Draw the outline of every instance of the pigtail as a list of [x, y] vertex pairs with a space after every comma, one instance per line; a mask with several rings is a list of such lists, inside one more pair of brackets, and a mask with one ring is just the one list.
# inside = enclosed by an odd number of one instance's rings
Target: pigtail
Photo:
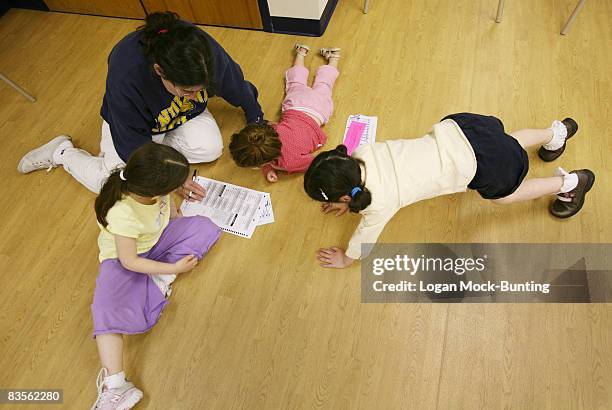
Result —
[[98, 222], [104, 227], [108, 225], [106, 217], [110, 209], [114, 206], [117, 201], [121, 200], [122, 196], [127, 193], [127, 181], [123, 180], [120, 175], [122, 171], [120, 168], [113, 170], [105, 182], [98, 196], [95, 201], [95, 211]]
[[348, 205], [350, 212], [357, 213], [366, 208], [371, 204], [372, 197], [370, 191], [363, 185], [359, 185], [360, 191], [350, 197], [352, 197], [352, 201], [348, 203]]

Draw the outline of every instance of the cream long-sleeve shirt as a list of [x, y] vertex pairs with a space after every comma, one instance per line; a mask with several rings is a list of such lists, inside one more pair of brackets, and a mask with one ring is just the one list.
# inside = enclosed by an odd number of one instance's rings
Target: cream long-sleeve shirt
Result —
[[387, 223], [395, 214], [401, 208], [422, 200], [452, 193], [466, 191], [468, 185], [476, 173], [476, 159], [473, 149], [459, 126], [450, 118], [434, 125], [432, 130], [422, 137], [414, 139], [399, 139], [361, 146], [353, 153], [353, 157], [363, 160], [365, 164], [362, 174], [367, 189], [371, 192], [372, 202], [366, 209], [361, 211], [362, 218], [349, 243], [346, 255], [355, 260], [368, 255], [362, 255], [361, 244], [374, 244]]

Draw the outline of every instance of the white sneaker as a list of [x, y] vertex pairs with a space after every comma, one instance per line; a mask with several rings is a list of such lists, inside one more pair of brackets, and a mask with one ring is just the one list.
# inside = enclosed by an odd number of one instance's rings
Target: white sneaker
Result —
[[60, 135], [43, 145], [28, 152], [20, 161], [17, 168], [18, 171], [23, 174], [42, 169], [51, 169], [58, 166], [58, 165], [52, 156], [59, 147], [64, 148], [73, 147], [71, 137], [66, 135]]
[[132, 408], [143, 398], [143, 392], [135, 387], [133, 383], [127, 381], [122, 387], [111, 389], [107, 388], [104, 382], [107, 372], [106, 368], [102, 368], [98, 376], [96, 383], [98, 391], [98, 397], [91, 410], [127, 410]]

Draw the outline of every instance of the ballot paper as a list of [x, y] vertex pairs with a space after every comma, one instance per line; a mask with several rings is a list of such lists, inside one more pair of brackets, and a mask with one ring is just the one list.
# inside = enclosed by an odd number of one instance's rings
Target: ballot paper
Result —
[[258, 226], [267, 224], [275, 222], [272, 206], [270, 194], [264, 192], [264, 202], [262, 208], [262, 210], [258, 224]]
[[347, 151], [350, 156], [357, 147], [366, 144], [373, 144], [376, 138], [377, 120], [377, 116], [354, 115], [350, 115], [347, 121], [343, 142], [344, 145], [347, 146]]
[[205, 189], [206, 195], [202, 201], [196, 202], [182, 201], [181, 210], [184, 216], [202, 215], [209, 218], [224, 231], [245, 238], [251, 238], [257, 225], [275, 222], [269, 193], [257, 191], [228, 183], [199, 176], [194, 180]]

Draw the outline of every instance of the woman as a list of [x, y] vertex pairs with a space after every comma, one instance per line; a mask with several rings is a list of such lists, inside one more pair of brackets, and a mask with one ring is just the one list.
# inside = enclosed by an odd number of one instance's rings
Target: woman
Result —
[[[126, 36], [114, 47], [109, 56], [106, 89], [100, 113], [103, 119], [100, 155], [96, 157], [74, 147], [69, 136], [62, 135], [25, 155], [17, 168], [21, 174], [62, 165], [78, 181], [96, 194], [112, 170], [123, 165], [134, 150], [151, 140], [171, 146], [183, 154], [190, 163], [212, 162], [221, 155], [223, 146], [220, 131], [213, 117], [207, 108], [208, 97], [219, 95], [231, 104], [243, 108], [248, 123], [262, 121], [263, 113], [257, 100], [258, 92], [254, 85], [245, 80], [241, 69], [212, 37], [191, 23], [181, 21], [174, 12], [149, 14], [144, 26]], [[191, 200], [201, 200], [205, 193], [198, 184], [188, 180], [180, 191], [184, 197], [191, 195]]]

